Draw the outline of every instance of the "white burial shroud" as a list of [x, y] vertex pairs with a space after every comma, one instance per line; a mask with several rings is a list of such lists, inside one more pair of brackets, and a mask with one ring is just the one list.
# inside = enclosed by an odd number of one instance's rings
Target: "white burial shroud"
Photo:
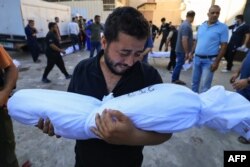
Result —
[[204, 93], [198, 94], [183, 86], [172, 84], [156, 84], [137, 91], [114, 98], [111, 94], [107, 96], [101, 101], [92, 97], [68, 92], [40, 89], [25, 89], [17, 91], [8, 101], [8, 105], [9, 115], [14, 119], [24, 124], [31, 125], [37, 125], [39, 118], [50, 119], [54, 126], [55, 133], [66, 138], [75, 139], [79, 139], [98, 138], [91, 132], [90, 128], [95, 126], [95, 117], [96, 113], [102, 113], [104, 109], [110, 109], [119, 110], [129, 117], [137, 128], [149, 131], [155, 131], [161, 133], [172, 133], [185, 130], [194, 126], [206, 126], [224, 132], [231, 130], [235, 131], [249, 139], [250, 137], [249, 125], [250, 121], [250, 102], [237, 93], [233, 92], [227, 91], [221, 86], [215, 86]]

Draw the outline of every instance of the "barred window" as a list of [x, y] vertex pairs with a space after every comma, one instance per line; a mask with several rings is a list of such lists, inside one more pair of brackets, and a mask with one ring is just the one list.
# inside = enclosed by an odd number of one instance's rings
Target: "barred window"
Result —
[[115, 0], [103, 0], [103, 7], [104, 11], [111, 11], [115, 9]]

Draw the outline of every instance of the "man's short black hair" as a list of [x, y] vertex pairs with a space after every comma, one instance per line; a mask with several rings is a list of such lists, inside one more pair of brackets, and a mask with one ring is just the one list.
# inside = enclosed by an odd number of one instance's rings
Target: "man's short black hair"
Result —
[[166, 20], [164, 16], [162, 19], [161, 17], [161, 22], [165, 22]]
[[244, 16], [242, 15], [238, 15], [234, 18], [239, 19], [242, 21], [244, 21]]
[[95, 14], [94, 19], [98, 19], [96, 18], [100, 17], [100, 15], [96, 15]]
[[108, 43], [118, 40], [118, 36], [119, 32], [121, 32], [134, 37], [140, 40], [141, 39], [146, 39], [149, 35], [149, 26], [148, 22], [144, 17], [139, 11], [132, 7], [126, 7], [128, 6], [124, 7], [119, 7], [114, 10], [108, 17], [105, 23], [104, 31], [104, 35]]
[[194, 18], [195, 17], [195, 13], [192, 9], [191, 11], [188, 11], [186, 15], [186, 17], [190, 17]]
[[48, 25], [49, 30], [55, 26], [57, 24], [54, 22], [50, 22]]

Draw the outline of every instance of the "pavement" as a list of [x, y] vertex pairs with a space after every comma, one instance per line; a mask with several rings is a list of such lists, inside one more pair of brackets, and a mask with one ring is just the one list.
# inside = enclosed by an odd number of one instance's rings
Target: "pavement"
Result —
[[[170, 140], [162, 144], [155, 146], [146, 146], [144, 150], [144, 156], [143, 167], [222, 167], [224, 160], [224, 150], [250, 150], [250, 145], [245, 145], [238, 142], [237, 139], [238, 135], [234, 133], [229, 133], [223, 134], [207, 128], [201, 127], [195, 127], [182, 132], [175, 133]], [[75, 141], [63, 138], [49, 137], [35, 127], [23, 125], [13, 120], [15, 137], [16, 139], [16, 152], [20, 165], [27, 160], [31, 161], [33, 167], [74, 167], [74, 149]], [[10, 53], [13, 58], [21, 62], [21, 66], [17, 86], [17, 90], [25, 88], [39, 88], [61, 90], [67, 91], [68, 81], [55, 65], [54, 69], [51, 72], [48, 77], [52, 82], [48, 84], [41, 83], [41, 79], [46, 63], [46, 59], [44, 55], [40, 55], [41, 63], [33, 63], [29, 53], [15, 52], [11, 51]], [[170, 82], [171, 78], [171, 74], [165, 68], [169, 60], [168, 58], [149, 58], [149, 63], [157, 69], [165, 82]], [[90, 52], [86, 51], [81, 51], [64, 57], [66, 68], [69, 73], [73, 73], [74, 68], [77, 63], [82, 60], [88, 58]], [[220, 71], [225, 64], [221, 63], [219, 68], [216, 72], [213, 82], [213, 85], [224, 85], [227, 90], [233, 90], [229, 82], [229, 79], [232, 73], [221, 73]], [[181, 80], [187, 82], [187, 86], [191, 87], [191, 70], [181, 72]], [[239, 67], [240, 62], [235, 62], [234, 70]], [[156, 41], [156, 46], [154, 50], [157, 50], [158, 41]]]

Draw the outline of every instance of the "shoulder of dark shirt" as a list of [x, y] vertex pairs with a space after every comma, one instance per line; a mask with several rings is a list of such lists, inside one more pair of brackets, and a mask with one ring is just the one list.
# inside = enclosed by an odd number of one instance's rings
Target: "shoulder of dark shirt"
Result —
[[144, 76], [146, 82], [148, 82], [148, 85], [157, 84], [157, 83], [161, 83], [163, 82], [161, 77], [157, 69], [150, 65], [146, 63], [141, 62], [137, 62], [140, 64], [138, 64]]

